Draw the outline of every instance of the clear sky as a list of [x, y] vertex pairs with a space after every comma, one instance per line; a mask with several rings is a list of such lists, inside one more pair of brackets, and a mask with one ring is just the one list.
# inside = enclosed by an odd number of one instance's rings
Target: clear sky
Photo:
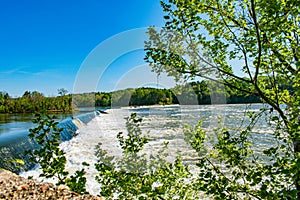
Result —
[[[93, 0], [0, 0], [0, 91], [8, 92], [12, 97], [21, 96], [26, 90], [33, 91], [37, 90], [47, 96], [56, 96], [58, 88], [64, 88], [71, 92], [73, 91], [74, 85], [77, 76], [93, 49], [100, 45], [103, 51], [104, 46], [100, 44], [105, 41], [110, 44], [114, 37], [124, 31], [132, 30], [153, 25], [159, 27], [163, 25], [163, 13], [158, 0], [110, 0], [112, 1]], [[125, 54], [115, 55], [115, 59], [105, 69], [105, 73], [101, 74], [103, 80], [97, 86], [97, 90], [108, 91], [118, 88], [123, 76], [140, 66], [144, 69], [143, 52], [141, 49], [133, 50], [129, 49]], [[130, 46], [131, 40], [127, 39]]]

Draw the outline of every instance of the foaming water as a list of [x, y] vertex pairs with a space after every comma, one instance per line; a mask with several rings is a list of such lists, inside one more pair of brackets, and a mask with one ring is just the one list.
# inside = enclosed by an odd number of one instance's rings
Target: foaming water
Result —
[[[87, 189], [90, 193], [95, 195], [99, 193], [99, 186], [96, 181], [94, 177], [98, 174], [94, 168], [94, 165], [97, 159], [95, 155], [96, 145], [101, 142], [103, 144], [103, 148], [107, 150], [112, 155], [120, 155], [121, 151], [118, 145], [118, 142], [116, 137], [118, 132], [125, 130], [125, 121], [124, 117], [127, 117], [127, 112], [123, 110], [109, 110], [109, 114], [105, 115], [97, 116], [86, 125], [83, 125], [78, 131], [78, 135], [70, 140], [65, 142], [61, 143], [60, 147], [66, 152], [67, 162], [66, 168], [71, 174], [80, 169], [85, 168], [87, 172]], [[43, 181], [56, 182], [56, 180], [42, 178], [38, 177], [42, 170], [38, 166], [36, 169], [25, 172], [19, 175], [26, 177], [32, 176], [34, 178]], [[82, 162], [86, 162], [91, 165], [88, 167], [82, 165]], [[114, 113], [117, 111], [117, 114]]]
[[[120, 131], [126, 134], [125, 120], [133, 111], [143, 118], [142, 127], [141, 127], [146, 135], [148, 130], [149, 143], [145, 145], [144, 152], [153, 154], [164, 145], [164, 141], [169, 143], [166, 153], [169, 155], [165, 158], [169, 161], [173, 161], [177, 155], [181, 155], [184, 163], [191, 163], [195, 160], [196, 152], [189, 147], [184, 140], [184, 136], [182, 130], [183, 125], [187, 124], [196, 124], [200, 118], [203, 122], [204, 128], [209, 131], [216, 127], [218, 119], [221, 117], [225, 125], [235, 127], [243, 127], [246, 105], [220, 105], [190, 106], [156, 106], [132, 108], [113, 109], [107, 110], [108, 114], [103, 114], [97, 116], [86, 125], [81, 124], [77, 136], [68, 141], [61, 143], [60, 147], [66, 152], [67, 160], [67, 170], [72, 173], [80, 169], [85, 168], [87, 172], [87, 189], [90, 193], [95, 195], [99, 194], [100, 189], [98, 184], [95, 179], [97, 172], [93, 167], [97, 160], [95, 153], [97, 144], [102, 143], [102, 148], [106, 150], [111, 155], [118, 157], [121, 155], [121, 149], [117, 139], [117, 135]], [[271, 129], [267, 129], [265, 124], [263, 133], [260, 133], [258, 127], [258, 133], [254, 135], [258, 142], [257, 148], [267, 145], [271, 140], [268, 133], [271, 133]], [[32, 176], [37, 179], [45, 181], [37, 176], [41, 173], [41, 169], [37, 168], [36, 169], [20, 174], [25, 177]], [[251, 109], [258, 111], [261, 105], [254, 105]], [[90, 166], [82, 166], [82, 162], [88, 162]], [[46, 181], [54, 181], [47, 179]]]

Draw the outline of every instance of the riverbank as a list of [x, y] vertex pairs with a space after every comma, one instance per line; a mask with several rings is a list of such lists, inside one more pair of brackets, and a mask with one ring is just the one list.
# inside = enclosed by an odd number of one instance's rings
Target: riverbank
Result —
[[71, 191], [65, 186], [56, 186], [50, 183], [40, 182], [36, 180], [32, 179], [26, 179], [6, 170], [0, 170], [0, 199], [6, 199], [18, 200], [25, 199], [27, 200], [34, 199], [63, 200], [71, 199], [74, 200], [103, 200], [103, 198], [87, 194], [85, 195], [81, 195]]

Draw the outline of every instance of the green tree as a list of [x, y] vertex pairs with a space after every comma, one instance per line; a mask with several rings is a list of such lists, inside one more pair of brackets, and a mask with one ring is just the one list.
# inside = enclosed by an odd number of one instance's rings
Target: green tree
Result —
[[126, 126], [127, 130], [127, 135], [121, 132], [117, 136], [122, 152], [122, 157], [118, 158], [110, 155], [103, 149], [101, 142], [98, 146], [96, 154], [98, 160], [95, 165], [96, 169], [99, 173], [95, 179], [100, 183], [101, 187], [100, 195], [109, 199], [190, 199], [194, 199], [199, 196], [199, 192], [195, 190], [190, 182], [184, 181], [187, 179], [191, 179], [192, 175], [189, 173], [188, 168], [184, 165], [179, 157], [172, 163], [167, 162], [164, 158], [165, 154], [164, 151], [167, 145], [158, 152], [158, 155], [147, 155], [141, 151], [148, 142], [148, 138], [142, 133], [140, 126], [143, 119], [137, 117], [136, 113], [132, 113], [130, 117], [127, 118]]
[[103, 92], [99, 93], [96, 93], [95, 98], [95, 106], [106, 107], [111, 106], [111, 93], [108, 93]]
[[[183, 163], [180, 157], [177, 157], [173, 163], [166, 161], [165, 157], [169, 154], [165, 153], [168, 143], [164, 141], [164, 146], [155, 153], [150, 155], [142, 150], [149, 140], [140, 127], [142, 119], [137, 117], [136, 113], [132, 113], [126, 120], [127, 135], [120, 131], [117, 136], [122, 152], [121, 157], [117, 156], [111, 156], [103, 149], [101, 142], [97, 147], [96, 155], [98, 159], [95, 165], [98, 174], [95, 178], [100, 184], [101, 188], [100, 195], [109, 199], [192, 199], [199, 198], [201, 194], [193, 185], [193, 178], [187, 167]], [[42, 171], [40, 177], [52, 178], [53, 176], [57, 181], [57, 185], [66, 184], [71, 190], [82, 194], [86, 193], [85, 169], [77, 170], [74, 175], [70, 175], [66, 168], [67, 159], [66, 154], [59, 146], [62, 128], [59, 128], [54, 116], [49, 116], [42, 113], [37, 113], [36, 118], [32, 121], [36, 124], [35, 128], [30, 129], [29, 137], [34, 140], [40, 147], [24, 153], [30, 156], [31, 161], [40, 164]], [[22, 164], [22, 162], [17, 159], [7, 161]], [[81, 166], [90, 166], [84, 161]]]
[[26, 97], [30, 98], [31, 94], [31, 92], [29, 91], [25, 91], [22, 97]]
[[[269, 109], [262, 109], [260, 113], [249, 113], [250, 124], [245, 129], [235, 132], [221, 127], [216, 131], [217, 139], [213, 146], [212, 153], [199, 152], [200, 161], [198, 165], [201, 170], [199, 177], [199, 189], [217, 199], [245, 198], [268, 199], [300, 199], [300, 127], [299, 118], [300, 104], [299, 37], [300, 29], [299, 0], [276, 1], [264, 0], [247, 0], [243, 1], [231, 0], [201, 0], [197, 1], [175, 0], [170, 0], [166, 2], [162, 1], [161, 4], [165, 13], [165, 26], [160, 30], [150, 27], [148, 32], [150, 40], [145, 43], [146, 55], [145, 59], [158, 74], [164, 71], [178, 79], [193, 79], [197, 77], [205, 78], [224, 85], [244, 95], [255, 95], [263, 102], [269, 105]], [[272, 135], [275, 139], [273, 146], [267, 148], [259, 155], [254, 154], [251, 148], [252, 127], [262, 114], [269, 116], [269, 122], [274, 124], [274, 131]], [[198, 134], [201, 127], [187, 128], [186, 134], [192, 139], [188, 140], [196, 150], [205, 143], [206, 139]], [[215, 165], [213, 161], [222, 163], [223, 167]]]
[[69, 91], [63, 88], [59, 88], [61, 89], [58, 89], [58, 94], [61, 96], [65, 96], [68, 92]]
[[[58, 127], [58, 122], [55, 121], [55, 116], [50, 116], [43, 113], [36, 113], [33, 121], [37, 126], [29, 130], [30, 132], [29, 137], [37, 142], [40, 148], [24, 152], [29, 155], [32, 162], [40, 164], [42, 171], [40, 177], [50, 178], [55, 177], [57, 180], [57, 185], [65, 184], [73, 191], [75, 191], [81, 194], [87, 193], [85, 186], [86, 185], [85, 170], [83, 169], [76, 171], [74, 175], [69, 175], [69, 172], [65, 168], [67, 160], [64, 151], [60, 149], [59, 145], [61, 136], [63, 129]], [[88, 165], [87, 163], [83, 162], [82, 165]]]

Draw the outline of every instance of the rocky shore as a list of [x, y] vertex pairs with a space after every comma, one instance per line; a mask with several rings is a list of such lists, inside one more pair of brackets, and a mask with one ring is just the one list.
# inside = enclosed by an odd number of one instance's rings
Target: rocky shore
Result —
[[70, 199], [79, 200], [103, 200], [103, 198], [95, 196], [89, 195], [81, 195], [71, 191], [65, 186], [56, 186], [50, 183], [45, 183], [34, 180], [27, 179], [19, 176], [11, 172], [4, 170], [0, 170], [0, 200], [41, 200], [66, 200]]

